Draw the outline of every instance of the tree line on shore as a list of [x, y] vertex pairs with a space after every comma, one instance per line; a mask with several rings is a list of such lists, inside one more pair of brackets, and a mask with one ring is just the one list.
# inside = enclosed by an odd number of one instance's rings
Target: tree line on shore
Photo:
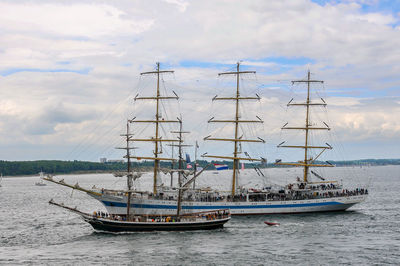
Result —
[[[59, 174], [82, 173], [105, 172], [124, 171], [127, 167], [126, 163], [118, 162], [110, 162], [102, 163], [98, 162], [80, 161], [42, 160], [36, 161], [0, 161], [0, 173], [4, 176], [12, 176], [35, 175], [42, 171], [47, 174]], [[339, 166], [362, 166], [393, 165], [400, 165], [400, 159], [365, 159], [363, 160], [341, 161], [330, 161], [330, 163]], [[132, 167], [138, 171], [148, 171], [152, 169], [154, 162], [152, 161], [142, 161], [138, 162], [132, 162]], [[280, 167], [284, 166], [278, 166], [273, 163], [259, 164], [261, 163], [245, 163], [244, 166], [246, 169], [255, 167], [259, 168]], [[215, 170], [213, 163], [227, 165], [231, 170], [233, 166], [232, 161], [212, 161], [210, 166], [208, 166], [207, 170]], [[203, 160], [197, 160], [197, 167], [205, 168], [210, 162]], [[172, 164], [169, 162], [161, 162], [161, 168], [171, 168]], [[173, 168], [177, 168], [178, 164], [174, 163]], [[185, 162], [184, 167], [187, 167]]]

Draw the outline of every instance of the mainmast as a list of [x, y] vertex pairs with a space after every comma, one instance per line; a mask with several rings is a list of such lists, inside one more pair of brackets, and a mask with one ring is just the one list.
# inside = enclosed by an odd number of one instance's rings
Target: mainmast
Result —
[[154, 152], [153, 150], [154, 157], [144, 157], [132, 156], [130, 157], [138, 160], [145, 159], [154, 160], [153, 188], [153, 193], [156, 194], [157, 192], [157, 182], [160, 160], [175, 160], [172, 158], [163, 158], [158, 156], [163, 152], [160, 148], [162, 142], [171, 142], [179, 140], [163, 139], [160, 135], [159, 128], [161, 123], [173, 123], [180, 122], [177, 120], [168, 120], [164, 119], [160, 113], [160, 100], [179, 99], [178, 95], [174, 92], [175, 96], [161, 96], [160, 91], [160, 78], [161, 74], [166, 73], [172, 73], [175, 71], [167, 70], [160, 70], [160, 63], [157, 62], [157, 67], [156, 71], [144, 72], [140, 75], [157, 75], [156, 97], [140, 97], [136, 96], [134, 100], [156, 100], [156, 107], [155, 120], [136, 120], [135, 121], [136, 117], [128, 121], [131, 123], [155, 123], [155, 136], [149, 139], [131, 139], [135, 141], [154, 142]]
[[[320, 156], [325, 150], [333, 148], [327, 143], [325, 144], [328, 146], [309, 146], [309, 130], [330, 130], [330, 127], [324, 122], [325, 127], [313, 127], [310, 121], [310, 106], [321, 106], [326, 107], [326, 103], [321, 97], [321, 102], [312, 102], [310, 95], [310, 83], [323, 83], [323, 81], [317, 80], [311, 80], [310, 75], [310, 71], [308, 71], [307, 80], [296, 80], [292, 81], [292, 84], [299, 83], [307, 83], [307, 97], [305, 103], [292, 103], [293, 97], [287, 105], [288, 106], [305, 106], [306, 108], [305, 127], [286, 127], [287, 123], [280, 129], [297, 130], [305, 130], [305, 144], [300, 146], [286, 145], [281, 145], [285, 142], [283, 142], [276, 147], [295, 148], [300, 148], [304, 149], [304, 160], [297, 163], [275, 163], [281, 165], [302, 166], [304, 169], [303, 174], [303, 178], [304, 182], [308, 182], [309, 167], [333, 167], [333, 165], [327, 164], [313, 164]], [[309, 149], [323, 149], [315, 158], [309, 157], [308, 153]]]
[[262, 159], [258, 159], [243, 157], [238, 157], [240, 152], [238, 147], [241, 142], [260, 142], [264, 143], [265, 142], [262, 138], [254, 139], [243, 139], [241, 135], [239, 138], [239, 123], [264, 123], [258, 116], [255, 117], [259, 120], [241, 120], [240, 117], [239, 102], [242, 100], [260, 100], [260, 98], [256, 93], [256, 97], [240, 97], [240, 75], [245, 74], [255, 74], [255, 71], [241, 71], [239, 61], [236, 66], [236, 71], [230, 72], [219, 73], [218, 76], [227, 75], [235, 75], [236, 79], [236, 95], [233, 97], [220, 97], [216, 96], [211, 100], [233, 100], [235, 103], [235, 116], [233, 120], [215, 120], [213, 116], [208, 122], [211, 123], [234, 123], [234, 138], [211, 138], [211, 136], [204, 137], [204, 140], [225, 141], [233, 142], [234, 146], [233, 153], [233, 157], [228, 156], [202, 155], [204, 157], [224, 159], [229, 159], [233, 160], [233, 165], [232, 188], [231, 190], [232, 198], [235, 194], [238, 186], [239, 164], [239, 160], [259, 161], [263, 161]]

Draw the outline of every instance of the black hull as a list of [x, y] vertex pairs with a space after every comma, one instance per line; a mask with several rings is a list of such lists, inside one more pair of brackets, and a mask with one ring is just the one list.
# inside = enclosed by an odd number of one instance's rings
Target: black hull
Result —
[[138, 222], [121, 222], [113, 221], [102, 219], [101, 220], [93, 218], [85, 218], [85, 221], [89, 223], [95, 230], [113, 232], [132, 232], [155, 231], [182, 231], [205, 230], [210, 230], [215, 229], [222, 228], [225, 223], [229, 221], [229, 218], [225, 219], [188, 223], [190, 222], [172, 222], [168, 223], [162, 222], [150, 222], [146, 223]]

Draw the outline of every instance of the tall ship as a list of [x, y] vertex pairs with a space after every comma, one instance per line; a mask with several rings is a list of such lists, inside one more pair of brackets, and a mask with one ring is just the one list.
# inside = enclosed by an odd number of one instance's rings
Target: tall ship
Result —
[[[138, 214], [131, 211], [129, 207], [132, 193], [132, 184], [133, 180], [139, 178], [141, 174], [132, 170], [130, 159], [130, 138], [132, 135], [129, 130], [129, 123], [127, 123], [127, 133], [122, 136], [126, 136], [126, 147], [120, 148], [126, 150], [127, 164], [127, 172], [118, 172], [118, 176], [125, 176], [127, 179], [127, 190], [124, 192], [127, 196], [127, 206], [125, 214], [111, 214], [107, 212], [99, 211], [94, 211], [93, 214], [83, 212], [75, 208], [67, 206], [62, 203], [58, 203], [51, 199], [49, 204], [59, 207], [79, 215], [83, 220], [91, 225], [95, 231], [110, 232], [129, 232], [152, 231], [181, 231], [204, 230], [210, 230], [223, 228], [224, 224], [230, 220], [230, 213], [229, 209], [221, 210], [213, 210], [205, 212], [193, 212], [185, 214], [181, 213], [182, 192], [187, 189], [187, 183], [182, 182], [182, 173], [179, 174], [178, 183], [179, 187], [177, 193], [178, 197], [176, 215], [165, 214], [165, 216], [161, 215]], [[182, 161], [181, 151], [182, 145], [178, 145], [180, 162]], [[180, 125], [179, 135], [180, 141], [182, 136], [182, 128]], [[45, 180], [52, 180], [50, 177]]]
[[[235, 105], [235, 110], [231, 119], [209, 119], [208, 123], [224, 123], [233, 124], [232, 138], [224, 138], [208, 136], [203, 140], [231, 143], [233, 150], [231, 156], [227, 156], [203, 154], [205, 158], [229, 160], [233, 161], [232, 170], [231, 191], [221, 191], [210, 188], [198, 188], [191, 186], [208, 166], [200, 171], [185, 171], [182, 166], [182, 155], [180, 151], [178, 169], [172, 170], [177, 172], [179, 177], [179, 184], [174, 187], [171, 174], [171, 186], [159, 186], [157, 181], [160, 173], [160, 160], [178, 161], [174, 159], [161, 156], [163, 143], [168, 142], [173, 143], [181, 149], [183, 145], [181, 119], [171, 120], [162, 117], [160, 110], [160, 103], [165, 100], [178, 99], [178, 95], [168, 96], [160, 95], [160, 78], [163, 73], [172, 72], [167, 70], [161, 70], [158, 63], [156, 71], [142, 73], [142, 75], [152, 74], [157, 76], [156, 94], [151, 97], [135, 97], [135, 100], [150, 100], [155, 101], [155, 120], [139, 120], [135, 118], [127, 122], [131, 124], [140, 123], [151, 123], [155, 125], [154, 136], [148, 139], [134, 138], [132, 133], [127, 132], [127, 142], [149, 141], [154, 143], [153, 157], [131, 156], [127, 147], [127, 159], [139, 159], [154, 160], [153, 177], [153, 191], [138, 191], [129, 184], [135, 180], [128, 181], [127, 190], [87, 189], [50, 178], [46, 180], [85, 192], [102, 203], [110, 214], [119, 215], [127, 213], [127, 208], [136, 214], [153, 215], [170, 215], [176, 213], [179, 207], [183, 213], [199, 212], [224, 209], [230, 209], [231, 215], [254, 215], [344, 211], [352, 206], [365, 200], [369, 191], [365, 188], [346, 189], [338, 180], [329, 181], [311, 169], [318, 167], [334, 167], [329, 162], [321, 163], [318, 159], [327, 150], [331, 150], [332, 146], [328, 144], [320, 145], [311, 144], [310, 137], [311, 131], [318, 131], [331, 130], [326, 123], [318, 127], [311, 122], [310, 116], [313, 106], [326, 107], [326, 103], [322, 98], [318, 100], [311, 99], [310, 84], [324, 82], [317, 80], [312, 80], [309, 71], [306, 79], [292, 81], [293, 84], [303, 83], [307, 85], [307, 95], [304, 102], [296, 103], [291, 101], [286, 105], [296, 107], [305, 107], [304, 125], [291, 127], [286, 123], [281, 130], [298, 130], [304, 133], [304, 143], [300, 145], [289, 145], [279, 144], [277, 148], [288, 148], [304, 150], [304, 158], [297, 162], [289, 162], [285, 163], [277, 160], [277, 165], [303, 168], [303, 176], [288, 184], [279, 186], [267, 186], [261, 189], [252, 189], [239, 185], [240, 171], [240, 161], [264, 164], [266, 160], [262, 158], [253, 158], [247, 153], [241, 151], [242, 143], [265, 143], [262, 138], [245, 139], [240, 131], [241, 125], [247, 123], [264, 123], [258, 115], [255, 119], [246, 119], [242, 118], [241, 102], [256, 101], [262, 99], [257, 95], [253, 97], [242, 96], [240, 90], [241, 75], [256, 72], [240, 70], [240, 63], [236, 63], [236, 71], [219, 73], [219, 75], [226, 75], [235, 77], [236, 88], [235, 93], [232, 97], [214, 97], [212, 101], [232, 101]], [[180, 137], [176, 139], [167, 139], [160, 137], [160, 123], [180, 123]], [[181, 178], [185, 178], [185, 188], [182, 189]], [[315, 158], [311, 151], [319, 151]], [[319, 181], [313, 181], [311, 175], [317, 177]], [[176, 204], [180, 197], [180, 207]]]

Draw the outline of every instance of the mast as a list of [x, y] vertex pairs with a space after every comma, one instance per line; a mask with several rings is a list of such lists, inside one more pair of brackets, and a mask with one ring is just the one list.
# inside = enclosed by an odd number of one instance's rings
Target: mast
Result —
[[[158, 139], [159, 131], [159, 121], [160, 117], [159, 110], [159, 105], [160, 99], [159, 101], [160, 93], [159, 87], [160, 77], [160, 65], [157, 61], [157, 78], [156, 99], [156, 112], [155, 119], [156, 117], [155, 124], [155, 139], [157, 140]], [[155, 195], [157, 192], [157, 177], [159, 165], [159, 160], [157, 160], [159, 152], [158, 147], [158, 141], [155, 141], [155, 145], [154, 156], [155, 158], [154, 163], [153, 192]]]
[[[295, 148], [300, 148], [304, 149], [304, 161], [300, 161], [299, 163], [275, 163], [281, 165], [301, 166], [304, 168], [303, 173], [303, 181], [307, 183], [308, 182], [309, 168], [312, 167], [333, 167], [333, 165], [327, 164], [313, 164], [320, 156], [324, 151], [328, 149], [333, 149], [327, 142], [325, 146], [309, 146], [309, 130], [330, 130], [330, 127], [324, 122], [325, 127], [313, 127], [310, 122], [310, 106], [321, 106], [326, 107], [326, 102], [321, 98], [322, 102], [312, 102], [310, 95], [310, 83], [324, 83], [324, 81], [316, 80], [311, 80], [311, 74], [309, 70], [308, 71], [306, 80], [296, 80], [292, 81], [292, 84], [301, 83], [307, 83], [307, 97], [305, 103], [292, 103], [293, 97], [287, 105], [288, 106], [306, 106], [305, 127], [286, 127], [287, 123], [280, 129], [288, 130], [305, 130], [305, 144], [300, 146], [286, 145], [281, 145], [285, 142], [283, 142], [276, 147]], [[309, 157], [308, 153], [309, 149], [323, 149], [315, 158]]]
[[[199, 146], [197, 140], [195, 143], [195, 154], [194, 169], [194, 175], [196, 175], [197, 171], [197, 153]], [[195, 179], [193, 182], [193, 188], [194, 190], [196, 186], [195, 185]]]
[[239, 160], [237, 159], [238, 151], [238, 143], [237, 138], [238, 140], [239, 112], [239, 99], [240, 95], [239, 90], [239, 76], [240, 78], [239, 69], [239, 63], [237, 63], [237, 67], [236, 82], [237, 86], [236, 87], [236, 101], [235, 110], [236, 108], [235, 117], [235, 132], [234, 151], [234, 155], [235, 159], [233, 161], [233, 168], [232, 189], [232, 196], [234, 195], [235, 189], [235, 188], [238, 184], [238, 177], [239, 171], [238, 173]]
[[130, 206], [132, 190], [133, 180], [133, 175], [131, 167], [130, 152], [131, 149], [137, 149], [137, 147], [130, 147], [130, 142], [133, 135], [133, 134], [130, 133], [129, 125], [129, 121], [128, 120], [126, 127], [126, 134], [122, 134], [121, 136], [125, 136], [126, 138], [126, 147], [118, 147], [115, 149], [124, 149], [126, 150], [127, 166], [127, 171], [126, 175], [127, 179], [127, 188], [128, 192], [127, 201], [127, 219], [129, 219], [130, 215]]
[[305, 128], [306, 126], [305, 133], [305, 142], [304, 157], [305, 166], [304, 167], [304, 172], [303, 176], [304, 182], [307, 182], [308, 180], [308, 172], [309, 166], [307, 165], [308, 163], [308, 144], [309, 128], [310, 124], [309, 123], [309, 118], [310, 112], [309, 114], [310, 100], [310, 72], [308, 69], [307, 80], [307, 91], [306, 110], [306, 115]]
[[[130, 138], [129, 127], [129, 123], [128, 121], [127, 126], [126, 140], [127, 154], [127, 172], [130, 173], [131, 173], [131, 169], [130, 152], [130, 147], [129, 142]], [[129, 178], [127, 180], [127, 186], [128, 190], [131, 190], [132, 186], [132, 180], [133, 179]]]
[[157, 62], [157, 67], [156, 71], [144, 72], [140, 75], [157, 75], [156, 96], [154, 97], [140, 97], [136, 96], [135, 100], [156, 100], [156, 107], [155, 120], [137, 120], [134, 117], [129, 123], [155, 123], [155, 134], [154, 138], [146, 139], [132, 139], [132, 141], [143, 141], [154, 142], [154, 152], [153, 150], [154, 157], [140, 157], [136, 156], [130, 157], [138, 160], [143, 159], [147, 159], [154, 160], [153, 185], [153, 193], [157, 195], [157, 181], [159, 169], [159, 165], [161, 160], [168, 160], [173, 161], [173, 158], [162, 158], [158, 156], [163, 152], [160, 148], [162, 142], [172, 142], [178, 140], [163, 139], [160, 135], [159, 128], [161, 123], [175, 123], [180, 121], [174, 120], [169, 120], [163, 119], [160, 113], [160, 100], [179, 99], [178, 95], [173, 91], [176, 96], [161, 96], [160, 91], [160, 78], [161, 74], [166, 73], [174, 73], [174, 71], [168, 70], [160, 70], [160, 64], [161, 63]]
[[189, 147], [193, 145], [187, 145], [183, 144], [184, 140], [183, 139], [183, 134], [187, 134], [191, 132], [185, 131], [183, 131], [182, 124], [182, 119], [178, 118], [177, 118], [179, 122], [179, 131], [171, 131], [171, 133], [177, 133], [178, 135], [178, 144], [168, 144], [173, 147], [178, 147], [178, 154], [179, 158], [178, 165], [178, 187], [177, 216], [181, 215], [180, 214], [181, 208], [182, 195], [183, 193], [182, 186], [182, 181], [183, 161], [184, 161], [183, 156], [182, 147]]
[[[171, 161], [171, 165], [170, 178], [171, 176], [170, 182], [170, 186], [172, 189], [173, 185], [173, 176], [174, 170], [173, 172], [175, 165], [174, 167], [175, 163], [174, 161]], [[174, 147], [171, 147], [171, 156], [173, 159], [174, 155]]]
[[132, 183], [131, 165], [130, 156], [129, 137], [129, 121], [127, 124], [127, 130], [126, 134], [127, 134], [126, 140], [127, 154], [127, 186], [128, 190], [127, 209], [127, 220], [129, 220], [130, 214], [130, 208]]
[[241, 100], [260, 100], [260, 98], [256, 93], [256, 97], [244, 97], [240, 96], [240, 75], [250, 73], [255, 74], [255, 71], [240, 71], [240, 65], [239, 61], [236, 65], [236, 71], [230, 72], [219, 73], [218, 76], [227, 75], [235, 75], [236, 79], [236, 93], [234, 97], [220, 97], [216, 96], [211, 100], [231, 100], [235, 102], [235, 115], [233, 120], [215, 120], [213, 116], [208, 122], [211, 123], [234, 123], [234, 138], [211, 138], [211, 136], [204, 137], [204, 140], [224, 141], [228, 141], [233, 142], [233, 157], [229, 156], [202, 155], [203, 157], [225, 159], [229, 159], [233, 160], [233, 166], [232, 185], [231, 192], [232, 198], [236, 192], [236, 188], [238, 187], [239, 163], [240, 160], [258, 161], [262, 161], [262, 159], [258, 159], [242, 157], [239, 157], [239, 151], [238, 147], [239, 143], [246, 142], [259, 142], [266, 143], [262, 138], [254, 139], [242, 139], [242, 137], [239, 137], [239, 127], [240, 123], [264, 123], [258, 116], [255, 117], [259, 120], [241, 120], [240, 115], [239, 104]]

